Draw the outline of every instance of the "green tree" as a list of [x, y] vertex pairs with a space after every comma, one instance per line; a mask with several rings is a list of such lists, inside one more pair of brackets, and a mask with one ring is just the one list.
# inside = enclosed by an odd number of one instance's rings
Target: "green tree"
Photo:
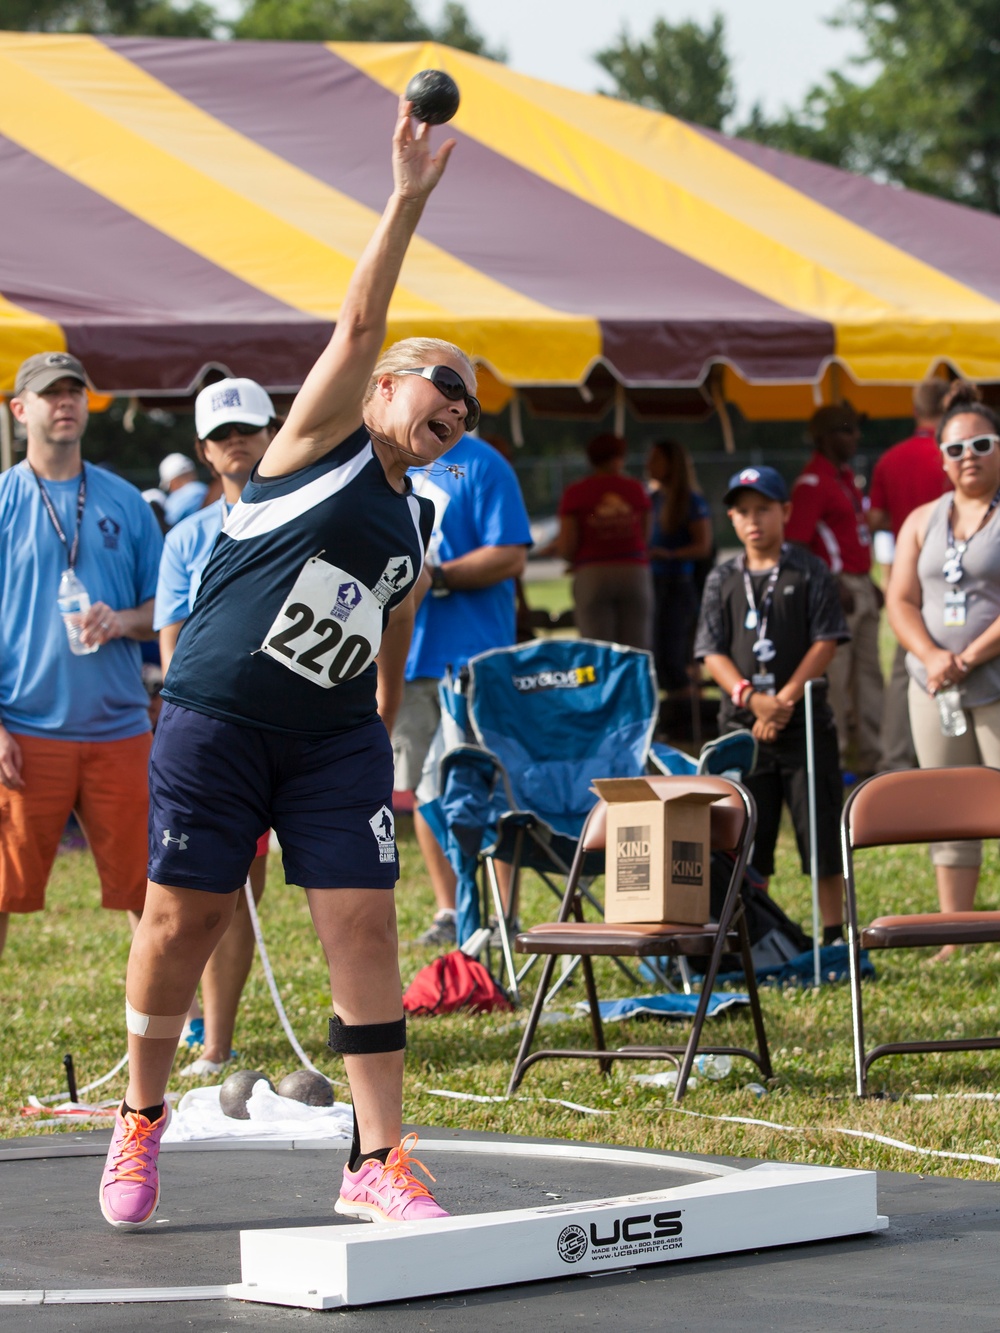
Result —
[[61, 31], [180, 37], [213, 37], [219, 29], [220, 20], [212, 5], [204, 0], [195, 0], [184, 6], [165, 0], [0, 0], [0, 30], [54, 32]]
[[474, 28], [463, 6], [454, 2], [446, 4], [440, 24], [436, 29], [423, 21], [412, 0], [249, 0], [242, 14], [231, 26], [234, 37], [278, 40], [411, 42], [431, 40], [499, 60], [507, 59], [504, 51], [490, 51], [485, 40]]
[[836, 22], [858, 28], [866, 46], [850, 73], [835, 71], [808, 93], [802, 108], [769, 123], [757, 107], [741, 134], [882, 179], [1000, 213], [1000, 0], [850, 0]]
[[595, 54], [593, 58], [613, 79], [615, 96], [718, 130], [735, 108], [736, 96], [725, 41], [724, 18], [717, 12], [705, 28], [692, 21], [672, 25], [661, 19], [656, 20], [648, 37], [634, 40], [625, 26], [615, 45]]

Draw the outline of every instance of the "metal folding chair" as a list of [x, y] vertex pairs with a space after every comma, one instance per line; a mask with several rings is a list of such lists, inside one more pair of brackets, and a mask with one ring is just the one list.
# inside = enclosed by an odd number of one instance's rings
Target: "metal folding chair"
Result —
[[[646, 780], [658, 791], [716, 793], [722, 798], [711, 806], [711, 847], [733, 854], [733, 871], [718, 922], [700, 926], [669, 924], [610, 924], [586, 920], [579, 884], [586, 857], [605, 849], [606, 805], [602, 800], [593, 808], [580, 837], [557, 921], [520, 932], [516, 940], [517, 953], [545, 956], [545, 962], [507, 1091], [515, 1091], [529, 1066], [546, 1059], [597, 1059], [603, 1072], [609, 1072], [613, 1060], [670, 1060], [679, 1067], [674, 1102], [682, 1100], [694, 1060], [699, 1052], [747, 1057], [769, 1078], [772, 1071], [740, 891], [758, 820], [752, 795], [741, 784], [728, 778], [696, 776], [651, 776]], [[687, 1042], [683, 1045], [658, 1044], [607, 1049], [592, 962], [594, 956], [645, 958], [707, 956], [709, 961]], [[593, 1040], [593, 1047], [531, 1051], [556, 961], [559, 956], [581, 957]], [[723, 953], [737, 949], [741, 957], [757, 1044], [756, 1049], [701, 1045], [702, 1031]]]
[[850, 951], [853, 1028], [857, 1096], [866, 1097], [869, 1067], [877, 1060], [894, 1054], [1000, 1049], [1000, 1036], [886, 1042], [866, 1051], [860, 966], [861, 950], [917, 948], [946, 945], [1000, 942], [1000, 911], [908, 913], [877, 917], [860, 927], [854, 859], [858, 849], [918, 843], [1000, 837], [1000, 770], [987, 767], [967, 767], [890, 772], [876, 775], [855, 787], [843, 807], [841, 827]]

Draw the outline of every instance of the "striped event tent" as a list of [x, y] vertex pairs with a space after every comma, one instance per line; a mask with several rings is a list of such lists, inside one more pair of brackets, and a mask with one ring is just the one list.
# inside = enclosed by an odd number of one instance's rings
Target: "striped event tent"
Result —
[[979, 380], [1000, 380], [1000, 219], [894, 188], [690, 125], [616, 100], [568, 91], [474, 56], [435, 45], [222, 42], [0, 33], [0, 392], [10, 390], [16, 365], [34, 351], [66, 347], [84, 360], [99, 390], [153, 398], [190, 395], [210, 367], [251, 376], [278, 392], [294, 389], [330, 333], [348, 277], [390, 190], [389, 143], [398, 93], [421, 67], [446, 68], [461, 86], [462, 103], [452, 128], [459, 146], [409, 253], [390, 313], [390, 338], [423, 333], [454, 339], [481, 364], [484, 407], [497, 411], [516, 393], [540, 411], [594, 413], [626, 400], [639, 416], [698, 415], [733, 402], [750, 418], [807, 417], [819, 402], [845, 396], [873, 415], [906, 415], [911, 384], [942, 365]]

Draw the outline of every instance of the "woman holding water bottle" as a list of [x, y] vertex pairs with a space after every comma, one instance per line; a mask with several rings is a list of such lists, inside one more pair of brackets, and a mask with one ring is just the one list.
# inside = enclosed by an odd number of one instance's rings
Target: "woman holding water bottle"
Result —
[[[943, 465], [955, 491], [913, 511], [900, 530], [886, 602], [890, 625], [907, 652], [910, 722], [920, 767], [1000, 766], [1000, 490], [1000, 416], [982, 402], [976, 386], [958, 381], [947, 395], [937, 434]], [[974, 908], [982, 844], [967, 841], [931, 844], [941, 911], [966, 911]], [[957, 946], [947, 946], [934, 959], [946, 958]]]

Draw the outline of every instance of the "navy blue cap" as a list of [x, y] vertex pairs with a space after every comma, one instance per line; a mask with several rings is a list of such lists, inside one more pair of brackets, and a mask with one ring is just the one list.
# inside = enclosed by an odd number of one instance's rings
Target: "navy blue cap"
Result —
[[727, 491], [724, 497], [724, 502], [728, 507], [732, 504], [738, 492], [742, 490], [751, 490], [756, 491], [773, 501], [784, 503], [788, 502], [788, 491], [784, 480], [777, 470], [768, 466], [751, 466], [745, 468], [730, 478]]

